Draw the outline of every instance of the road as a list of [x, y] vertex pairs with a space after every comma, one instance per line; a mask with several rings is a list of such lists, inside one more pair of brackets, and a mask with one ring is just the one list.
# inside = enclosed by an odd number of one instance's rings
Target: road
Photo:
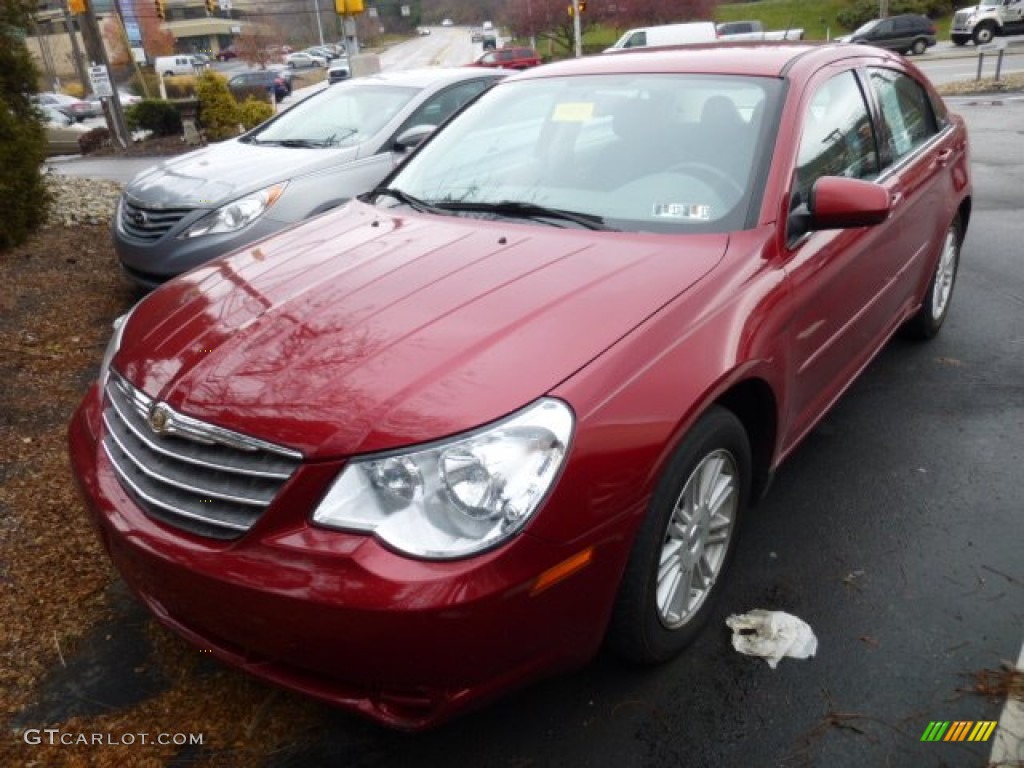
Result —
[[[974, 80], [977, 74], [980, 53], [984, 53], [982, 73], [982, 77], [994, 77], [999, 51], [991, 50], [980, 51], [972, 46], [962, 48], [943, 48], [936, 52], [930, 52], [913, 60], [928, 76], [937, 85], [964, 80]], [[1024, 46], [1015, 44], [1006, 48], [1001, 69], [1001, 75], [1024, 73]]]

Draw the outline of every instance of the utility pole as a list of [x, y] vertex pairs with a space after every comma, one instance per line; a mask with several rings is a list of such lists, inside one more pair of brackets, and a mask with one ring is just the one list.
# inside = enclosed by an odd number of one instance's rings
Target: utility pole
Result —
[[[103, 44], [95, 14], [91, 2], [86, 0], [84, 11], [79, 14], [79, 20], [87, 54], [92, 65], [104, 67], [109, 76], [110, 66], [107, 54]], [[117, 89], [113, 87], [111, 97], [102, 100], [104, 112], [110, 131], [122, 148], [127, 148], [129, 137]]]
[[320, 46], [324, 46], [324, 41], [319, 4], [319, 0], [313, 0], [315, 9], [316, 20]]
[[580, 14], [580, 4], [579, 0], [572, 0], [575, 52], [575, 57], [582, 57], [582, 40]]
[[74, 24], [70, 13], [66, 5], [62, 3], [61, 6], [65, 27], [69, 35], [72, 52], [72, 56], [77, 75], [82, 85], [83, 89], [87, 87], [89, 81], [87, 75], [81, 50], [79, 46]]

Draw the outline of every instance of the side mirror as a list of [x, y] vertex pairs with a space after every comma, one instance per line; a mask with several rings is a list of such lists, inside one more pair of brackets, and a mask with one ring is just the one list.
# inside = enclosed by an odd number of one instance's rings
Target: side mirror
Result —
[[888, 191], [880, 185], [873, 182], [845, 177], [826, 176], [820, 178], [814, 183], [807, 202], [794, 208], [789, 216], [789, 236], [791, 241], [807, 232], [820, 230], [874, 226], [886, 220], [891, 210], [891, 203]]
[[406, 153], [417, 147], [431, 134], [436, 130], [437, 126], [429, 123], [414, 126], [406, 130], [395, 139], [393, 149], [397, 152]]

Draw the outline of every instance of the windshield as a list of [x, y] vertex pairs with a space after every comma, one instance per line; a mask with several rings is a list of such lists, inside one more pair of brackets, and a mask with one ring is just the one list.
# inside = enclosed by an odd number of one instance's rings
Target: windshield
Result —
[[881, 19], [875, 19], [867, 22], [853, 32], [851, 36], [859, 36], [868, 34], [872, 30], [880, 23]]
[[406, 195], [404, 201], [394, 195], [380, 196], [379, 205], [396, 206], [415, 202], [457, 215], [490, 216], [536, 216], [539, 207], [556, 211], [560, 220], [554, 225], [567, 226], [565, 213], [612, 230], [653, 232], [726, 232], [745, 226], [761, 165], [767, 162], [770, 129], [764, 115], [773, 115], [782, 83], [776, 79], [726, 76], [629, 74], [522, 80], [499, 84], [453, 120], [399, 170], [389, 187]]
[[382, 84], [365, 85], [354, 83], [337, 84], [296, 105], [248, 135], [245, 140], [255, 143], [289, 143], [316, 146], [353, 146], [368, 140], [384, 127], [418, 92], [417, 88]]

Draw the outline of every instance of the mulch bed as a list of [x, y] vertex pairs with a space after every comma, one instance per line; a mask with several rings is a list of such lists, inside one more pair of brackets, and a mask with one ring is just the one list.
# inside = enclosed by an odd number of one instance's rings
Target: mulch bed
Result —
[[[235, 767], [259, 765], [268, 755], [311, 740], [311, 731], [327, 710], [303, 698], [280, 692], [201, 657], [196, 649], [158, 626], [134, 601], [115, 574], [87, 518], [69, 469], [66, 431], [71, 415], [95, 376], [114, 318], [134, 304], [140, 294], [118, 271], [107, 226], [46, 227], [20, 247], [0, 253], [0, 483], [0, 711], [6, 737], [0, 740], [0, 766], [160, 766], [174, 764]], [[64, 746], [26, 743], [24, 730], [58, 728], [62, 733], [88, 734], [203, 733], [202, 747], [97, 745]]]

